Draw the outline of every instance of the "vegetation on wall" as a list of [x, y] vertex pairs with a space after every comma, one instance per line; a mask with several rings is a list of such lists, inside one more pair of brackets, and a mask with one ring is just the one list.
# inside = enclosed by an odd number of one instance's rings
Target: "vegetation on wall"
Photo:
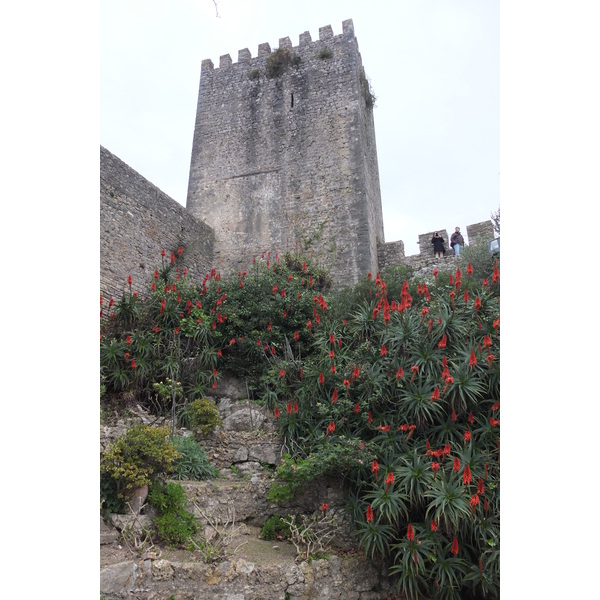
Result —
[[267, 57], [265, 65], [265, 74], [269, 79], [281, 76], [289, 66], [298, 66], [300, 62], [301, 58], [287, 48], [278, 48]]
[[[287, 500], [320, 475], [338, 475], [348, 496], [347, 511], [366, 556], [382, 559], [399, 582], [399, 590], [411, 598], [497, 598], [499, 594], [499, 533], [500, 499], [499, 438], [500, 364], [499, 263], [474, 251], [464, 253], [448, 272], [435, 270], [424, 280], [415, 280], [406, 268], [397, 267], [366, 276], [356, 286], [337, 292], [330, 291], [328, 275], [302, 254], [264, 254], [248, 270], [223, 280], [214, 271], [196, 286], [188, 279], [180, 256], [161, 266], [144, 301], [130, 289], [118, 305], [102, 315], [101, 376], [113, 403], [127, 391], [154, 412], [183, 418], [192, 403], [218, 385], [220, 372], [225, 369], [247, 380], [250, 394], [270, 408], [289, 453], [276, 471], [277, 479], [268, 494], [273, 501]], [[152, 385], [168, 376], [173, 383], [158, 397]]]

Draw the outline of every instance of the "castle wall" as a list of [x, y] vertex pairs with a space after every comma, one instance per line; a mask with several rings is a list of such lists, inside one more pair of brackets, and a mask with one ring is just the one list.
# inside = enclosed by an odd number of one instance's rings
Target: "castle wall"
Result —
[[[239, 50], [237, 64], [227, 55], [222, 56], [217, 69], [209, 59], [202, 62], [198, 104], [191, 161], [187, 208], [197, 219], [206, 222], [215, 232], [215, 263], [224, 275], [251, 262], [253, 257], [268, 250], [283, 252], [298, 247], [314, 250], [314, 255], [332, 274], [335, 284], [352, 284], [367, 272], [378, 270], [377, 245], [383, 243], [384, 235], [372, 106], [368, 102], [366, 81], [352, 21], [343, 22], [343, 34], [334, 36], [331, 26], [320, 28], [318, 40], [313, 41], [308, 32], [300, 35], [298, 46], [293, 47], [289, 38], [281, 38], [278, 46], [297, 58], [277, 77], [267, 78], [266, 67], [275, 55], [267, 44], [260, 44], [257, 57], [252, 58], [248, 49]], [[330, 57], [322, 56], [326, 49], [332, 53]]]
[[128, 290], [127, 277], [132, 276], [132, 289], [141, 293], [147, 289], [148, 282], [153, 278], [154, 270], [161, 265], [161, 250], [166, 249], [166, 260], [170, 260], [171, 251], [177, 255], [179, 247], [183, 248], [182, 260], [191, 277], [200, 279], [212, 268], [214, 239], [214, 234], [210, 227], [196, 219], [183, 207], [107, 150], [101, 146], [100, 167], [100, 255], [101, 295], [118, 299]]
[[[401, 241], [379, 244], [379, 270], [396, 265], [404, 265], [412, 267], [415, 272], [429, 272], [436, 268], [448, 268], [455, 259], [454, 252], [449, 243], [449, 235], [447, 230], [438, 229], [419, 235], [419, 254], [405, 256], [404, 249], [404, 243]], [[471, 246], [482, 244], [486, 245], [496, 237], [491, 220], [467, 226], [466, 246]], [[435, 258], [431, 241], [435, 230], [441, 235], [445, 242], [446, 254], [441, 258]]]

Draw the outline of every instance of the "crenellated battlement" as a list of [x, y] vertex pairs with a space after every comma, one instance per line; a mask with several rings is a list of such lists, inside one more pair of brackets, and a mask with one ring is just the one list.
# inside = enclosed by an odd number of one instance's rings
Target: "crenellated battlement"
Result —
[[[336, 36], [331, 25], [327, 25], [319, 28], [319, 36], [318, 40], [313, 41], [309, 31], [299, 34], [298, 46], [293, 46], [290, 37], [279, 38], [278, 49], [287, 49], [298, 54], [302, 60], [303, 55], [315, 50], [319, 51], [323, 46], [324, 41], [336, 44], [341, 42], [356, 41], [352, 18], [342, 22], [342, 33]], [[265, 42], [258, 45], [257, 54], [254, 58], [249, 49], [245, 48], [238, 51], [237, 62], [233, 62], [230, 54], [221, 55], [219, 59], [219, 66], [216, 67], [211, 59], [204, 59], [201, 64], [201, 75], [211, 73], [232, 67], [250, 69], [259, 67], [262, 63], [273, 51], [269, 43]]]

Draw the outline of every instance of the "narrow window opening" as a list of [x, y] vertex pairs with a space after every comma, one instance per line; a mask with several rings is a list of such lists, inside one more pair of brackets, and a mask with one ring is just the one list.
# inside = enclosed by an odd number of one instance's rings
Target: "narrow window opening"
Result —
[[292, 92], [291, 94], [291, 105], [292, 109], [294, 105], [294, 96]]

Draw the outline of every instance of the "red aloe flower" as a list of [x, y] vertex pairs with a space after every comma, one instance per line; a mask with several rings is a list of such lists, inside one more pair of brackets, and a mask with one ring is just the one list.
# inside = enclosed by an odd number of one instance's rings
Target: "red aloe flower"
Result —
[[325, 381], [324, 374], [321, 372], [318, 379], [319, 384], [323, 385]]
[[360, 408], [359, 403], [356, 403], [354, 409], [354, 413], [358, 414], [360, 410]]
[[498, 410], [499, 408], [499, 401], [498, 401], [492, 405], [491, 409], [494, 410]]
[[438, 470], [440, 469], [440, 465], [438, 462], [432, 461], [431, 467], [434, 473], [434, 479], [436, 475]]
[[495, 358], [493, 354], [489, 354], [486, 358], [487, 361], [490, 368], [491, 368], [494, 358]]
[[468, 418], [467, 419], [470, 424], [473, 424], [474, 422], [474, 417], [472, 412], [469, 412]]
[[291, 402], [288, 402], [286, 410], [286, 411], [289, 416], [292, 412], [292, 406]]
[[443, 455], [445, 456], [449, 455], [451, 451], [450, 444], [448, 443], [446, 443], [443, 449]]
[[411, 368], [412, 375], [411, 382], [413, 381], [419, 369], [420, 368], [416, 365], [415, 365], [411, 367]]
[[493, 323], [493, 328], [496, 329], [500, 326], [500, 314], [497, 319]]
[[370, 425], [373, 421], [373, 418], [371, 412], [372, 411], [368, 411], [368, 422]]
[[454, 422], [458, 421], [457, 420], [457, 416], [455, 410], [453, 409], [451, 416], [451, 420]]
[[333, 421], [328, 425], [327, 430], [327, 435], [334, 432], [335, 430], [335, 422]]
[[470, 467], [467, 464], [464, 469], [463, 476], [463, 484], [467, 484], [471, 483], [472, 479]]
[[387, 349], [385, 345], [386, 344], [382, 345], [380, 352], [381, 356], [384, 357], [387, 355]]
[[276, 419], [279, 418], [280, 414], [279, 409], [276, 405], [274, 412], [274, 416]]
[[436, 531], [438, 530], [438, 526], [436, 520], [431, 520], [430, 525], [431, 531]]
[[498, 280], [500, 275], [497, 265], [497, 260], [495, 260], [494, 264], [494, 268], [493, 272], [492, 281], [493, 283], [497, 283]]
[[126, 338], [126, 342], [129, 346], [130, 345], [132, 340], [131, 341], [131, 336], [129, 335], [128, 334]]
[[469, 502], [472, 508], [475, 508], [480, 502], [479, 496], [477, 494], [473, 494]]
[[366, 521], [368, 522], [372, 522], [373, 520], [373, 511], [371, 505], [368, 505], [366, 513]]
[[393, 473], [389, 473], [387, 476], [385, 481], [386, 485], [385, 491], [387, 492], [389, 488], [394, 482], [394, 475]]
[[354, 379], [358, 379], [360, 374], [359, 371], [358, 365], [356, 365], [352, 374], [352, 378]]
[[457, 555], [459, 551], [459, 547], [457, 538], [454, 536], [450, 553], [453, 554]]
[[335, 387], [332, 395], [331, 402], [335, 404], [337, 402], [338, 398], [338, 394], [337, 387]]
[[173, 252], [171, 252], [170, 261], [171, 259], [171, 264], [174, 265], [175, 263], [175, 256]]
[[470, 262], [467, 266], [466, 270], [467, 276], [471, 276], [473, 273], [473, 268]]
[[297, 402], [294, 402], [293, 405], [293, 412], [296, 414], [298, 414], [299, 410]]
[[376, 474], [375, 475], [376, 480], [378, 476], [379, 466], [376, 460], [373, 460], [372, 465], [372, 473]]
[[135, 369], [137, 366], [136, 362], [132, 358], [131, 364], [131, 368]]
[[455, 457], [453, 463], [453, 471], [457, 471], [457, 473], [460, 469], [460, 461], [458, 457]]
[[280, 371], [280, 376], [281, 378], [285, 377], [285, 370], [282, 368]]
[[468, 289], [467, 291], [466, 288], [463, 297], [463, 299], [465, 303], [468, 303], [469, 299]]
[[483, 478], [480, 477], [478, 481], [477, 492], [477, 494], [484, 494], [485, 492], [484, 482]]
[[448, 335], [444, 334], [441, 340], [438, 344], [438, 348], [442, 349], [446, 347], [447, 341], [447, 336]]
[[431, 400], [432, 402], [440, 398], [440, 392], [438, 387], [436, 386], [431, 396]]
[[477, 298], [476, 296], [474, 304], [474, 309], [477, 310], [481, 309], [482, 303], [481, 305], [481, 300], [478, 296]]
[[434, 278], [437, 278], [438, 272], [439, 272], [437, 268], [434, 268], [433, 273]]
[[321, 505], [321, 509], [325, 514], [329, 507], [328, 503], [324, 503]]
[[471, 439], [471, 432], [470, 430], [466, 430], [464, 433], [464, 442], [469, 442]]
[[404, 374], [402, 367], [401, 367], [397, 370], [396, 375], [396, 379], [401, 378], [403, 378]]
[[477, 360], [473, 349], [471, 352], [469, 360], [469, 366], [472, 367], [476, 366], [477, 362]]
[[299, 339], [299, 332], [297, 331], [295, 331], [293, 337], [295, 341], [298, 341]]
[[411, 523], [408, 524], [407, 532], [406, 536], [408, 541], [413, 541], [415, 537], [414, 531]]

